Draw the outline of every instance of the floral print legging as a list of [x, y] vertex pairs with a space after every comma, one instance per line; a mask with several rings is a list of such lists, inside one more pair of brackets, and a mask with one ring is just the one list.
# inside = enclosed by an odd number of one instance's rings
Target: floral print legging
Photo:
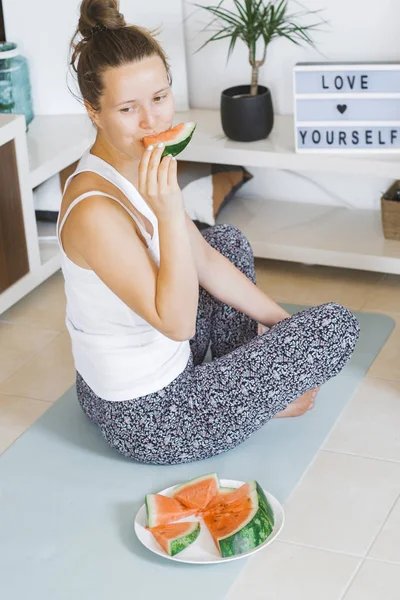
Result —
[[[185, 370], [165, 388], [142, 397], [118, 402], [107, 401], [97, 396], [77, 372], [77, 395], [83, 410], [100, 429], [107, 442], [120, 453], [139, 462], [154, 464], [175, 464], [201, 460], [235, 448], [306, 391], [321, 385], [339, 373], [352, 354], [359, 335], [358, 321], [348, 309], [336, 303], [329, 303], [309, 308], [279, 322], [261, 335], [257, 336], [257, 323], [247, 316], [224, 304], [200, 287], [196, 334], [190, 341], [191, 354]], [[207, 242], [226, 257], [255, 283], [254, 259], [250, 244], [238, 229], [229, 225], [217, 225], [201, 232]], [[212, 362], [203, 363], [208, 348], [211, 343]]]

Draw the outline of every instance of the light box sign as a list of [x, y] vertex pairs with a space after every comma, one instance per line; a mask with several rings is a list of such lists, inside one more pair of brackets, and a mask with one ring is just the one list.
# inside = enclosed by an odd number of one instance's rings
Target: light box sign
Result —
[[400, 63], [340, 63], [298, 63], [294, 68], [295, 138], [296, 152], [347, 152], [358, 153], [395, 152], [400, 153]]

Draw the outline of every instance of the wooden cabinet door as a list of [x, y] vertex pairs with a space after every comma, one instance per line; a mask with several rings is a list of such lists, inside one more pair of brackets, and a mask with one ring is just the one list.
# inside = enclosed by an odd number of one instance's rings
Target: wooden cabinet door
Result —
[[18, 173], [14, 140], [0, 146], [0, 293], [5, 290], [29, 272], [29, 264], [25, 234]]

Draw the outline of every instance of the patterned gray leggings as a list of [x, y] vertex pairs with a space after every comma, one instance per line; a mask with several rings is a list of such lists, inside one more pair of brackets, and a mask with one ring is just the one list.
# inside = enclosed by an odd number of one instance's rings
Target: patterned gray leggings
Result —
[[[245, 315], [220, 302], [201, 288], [195, 337], [190, 341], [191, 355], [185, 370], [169, 385], [157, 392], [138, 398], [121, 402], [107, 401], [96, 396], [78, 373], [76, 382], [78, 399], [85, 413], [100, 429], [107, 442], [120, 453], [139, 462], [154, 464], [175, 464], [201, 460], [226, 451], [239, 445], [303, 393], [320, 385], [339, 373], [352, 354], [359, 334], [359, 323], [349, 310], [336, 303], [329, 303], [306, 309], [278, 323], [261, 336], [257, 336], [257, 323]], [[238, 229], [229, 225], [217, 225], [202, 232], [208, 243], [223, 254], [255, 283], [253, 252], [247, 240]], [[202, 364], [210, 342], [213, 361]]]

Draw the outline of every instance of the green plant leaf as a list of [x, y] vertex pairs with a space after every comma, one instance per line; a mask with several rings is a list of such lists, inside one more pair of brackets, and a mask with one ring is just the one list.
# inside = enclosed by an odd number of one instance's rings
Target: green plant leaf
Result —
[[195, 53], [197, 53], [209, 43], [213, 41], [215, 41], [227, 38], [232, 36], [231, 27], [227, 27], [218, 31], [203, 44]]
[[276, 22], [281, 23], [284, 21], [286, 15], [287, 7], [287, 0], [281, 0], [275, 11], [276, 13], [276, 19], [275, 17]]
[[219, 8], [224, 0], [222, 0], [218, 6], [216, 7], [204, 6], [196, 4], [194, 5], [206, 10], [214, 15], [223, 21], [225, 21], [233, 25], [239, 26], [243, 25], [242, 21], [233, 12], [223, 8]]
[[241, 4], [240, 0], [233, 0], [233, 1], [238, 12], [242, 20], [243, 24], [247, 26], [251, 26], [251, 24], [249, 20], [249, 16], [246, 11], [246, 7], [245, 9]]
[[236, 42], [239, 37], [239, 35], [237, 32], [231, 36], [231, 40], [228, 51], [227, 62], [228, 63], [230, 57], [234, 49]]
[[[300, 25], [299, 20], [309, 15], [315, 15], [322, 10], [302, 11], [292, 14], [288, 14], [288, 0], [232, 0], [236, 13], [222, 6], [225, 0], [221, 0], [216, 6], [204, 6], [200, 4], [194, 5], [205, 10], [214, 17], [203, 31], [208, 30], [213, 25], [219, 29], [205, 42], [197, 52], [212, 41], [215, 41], [231, 37], [228, 52], [228, 61], [239, 38], [248, 46], [250, 53], [250, 62], [255, 61], [261, 65], [265, 59], [266, 49], [273, 39], [280, 37], [285, 38], [297, 45], [307, 44], [315, 48], [315, 44], [311, 36], [311, 31], [317, 31], [319, 23], [312, 23]], [[257, 61], [255, 56], [257, 41], [261, 38], [264, 44], [263, 61]]]

